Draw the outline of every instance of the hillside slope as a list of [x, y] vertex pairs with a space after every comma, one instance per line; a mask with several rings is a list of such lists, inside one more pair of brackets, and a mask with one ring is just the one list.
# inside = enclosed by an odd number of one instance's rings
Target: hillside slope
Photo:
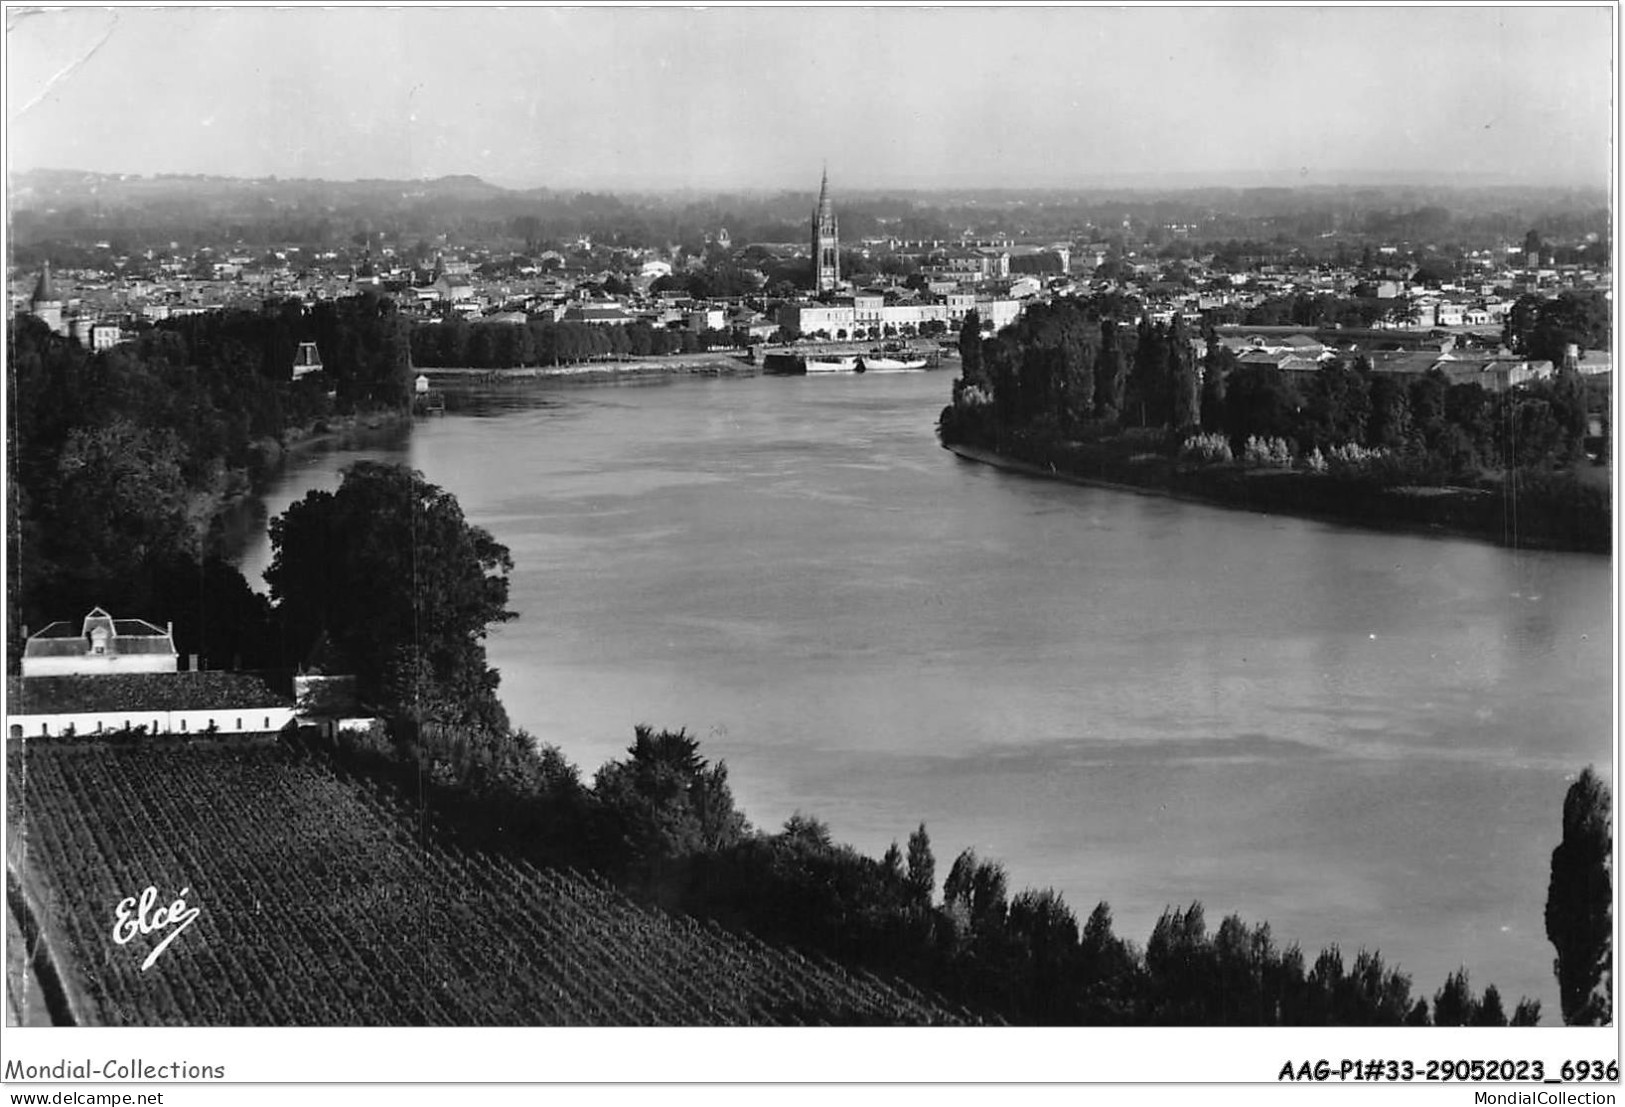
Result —
[[[595, 879], [448, 848], [366, 785], [337, 774], [324, 758], [273, 738], [243, 741], [8, 742], [8, 889], [12, 910], [49, 938], [74, 1022], [112, 1025], [555, 1025], [962, 1024], [970, 1019], [910, 989], [716, 928], [640, 908]], [[196, 921], [114, 941], [119, 903], [152, 885], [160, 907], [183, 895]], [[157, 945], [180, 929], [147, 971], [141, 965]]]

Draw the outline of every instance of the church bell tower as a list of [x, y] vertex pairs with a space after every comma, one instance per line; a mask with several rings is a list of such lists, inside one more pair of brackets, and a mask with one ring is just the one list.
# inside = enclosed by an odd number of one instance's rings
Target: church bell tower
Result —
[[818, 202], [813, 213], [812, 220], [813, 293], [817, 294], [836, 289], [840, 282], [838, 249], [838, 232], [836, 219], [828, 192], [827, 167], [823, 175]]

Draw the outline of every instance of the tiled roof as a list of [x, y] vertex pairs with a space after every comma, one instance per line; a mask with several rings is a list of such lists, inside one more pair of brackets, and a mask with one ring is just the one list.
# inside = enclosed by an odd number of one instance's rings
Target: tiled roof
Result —
[[1377, 351], [1368, 355], [1373, 371], [1381, 373], [1423, 375], [1440, 359], [1437, 351]]
[[93, 609], [78, 627], [68, 621], [53, 622], [29, 638], [25, 648], [28, 655], [35, 656], [43, 655], [60, 656], [88, 648], [86, 638], [94, 627], [111, 629], [115, 651], [121, 653], [174, 652], [169, 631], [143, 619], [114, 619], [99, 607]]
[[[109, 653], [114, 656], [125, 656], [141, 654], [176, 654], [175, 648], [169, 636], [126, 636], [120, 633], [109, 642]], [[54, 637], [47, 639], [31, 638], [25, 645], [25, 657], [68, 657], [88, 654], [90, 647], [85, 638], [77, 634], [70, 638]]]
[[62, 620], [50, 624], [31, 637], [31, 639], [75, 638], [81, 637], [81, 631], [70, 621]]
[[260, 677], [249, 674], [228, 672], [183, 672], [80, 676], [8, 678], [7, 713], [15, 715], [109, 712], [128, 711], [133, 713], [196, 710], [225, 710], [290, 706], [287, 698], [272, 691]]

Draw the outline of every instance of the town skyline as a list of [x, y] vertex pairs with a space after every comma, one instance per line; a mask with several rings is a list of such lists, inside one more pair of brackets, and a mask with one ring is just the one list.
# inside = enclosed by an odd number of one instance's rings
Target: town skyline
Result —
[[74, 9], [8, 12], [7, 132], [10, 173], [47, 168], [141, 175], [419, 180], [467, 174], [509, 189], [803, 190], [826, 162], [840, 190], [1093, 187], [1236, 187], [1386, 183], [1607, 187], [1612, 164], [1611, 8], [1283, 9], [1083, 8], [1060, 9], [486, 9]]

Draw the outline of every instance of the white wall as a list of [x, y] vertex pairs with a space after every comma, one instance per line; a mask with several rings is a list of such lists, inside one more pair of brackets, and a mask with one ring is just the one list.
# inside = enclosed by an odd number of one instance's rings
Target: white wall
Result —
[[132, 728], [146, 727], [148, 733], [205, 733], [212, 721], [218, 733], [252, 733], [280, 730], [294, 722], [294, 710], [290, 707], [258, 707], [223, 710], [75, 713], [45, 714], [8, 714], [6, 718], [8, 736], [19, 726], [24, 737], [59, 736], [72, 726], [76, 735], [92, 734], [99, 730], [116, 731], [124, 729], [126, 723]]
[[177, 671], [177, 656], [173, 654], [132, 654], [124, 655], [106, 654], [63, 657], [52, 656], [29, 658], [25, 656], [22, 661], [22, 673], [23, 677], [75, 675], [114, 675], [130, 673], [172, 673]]

